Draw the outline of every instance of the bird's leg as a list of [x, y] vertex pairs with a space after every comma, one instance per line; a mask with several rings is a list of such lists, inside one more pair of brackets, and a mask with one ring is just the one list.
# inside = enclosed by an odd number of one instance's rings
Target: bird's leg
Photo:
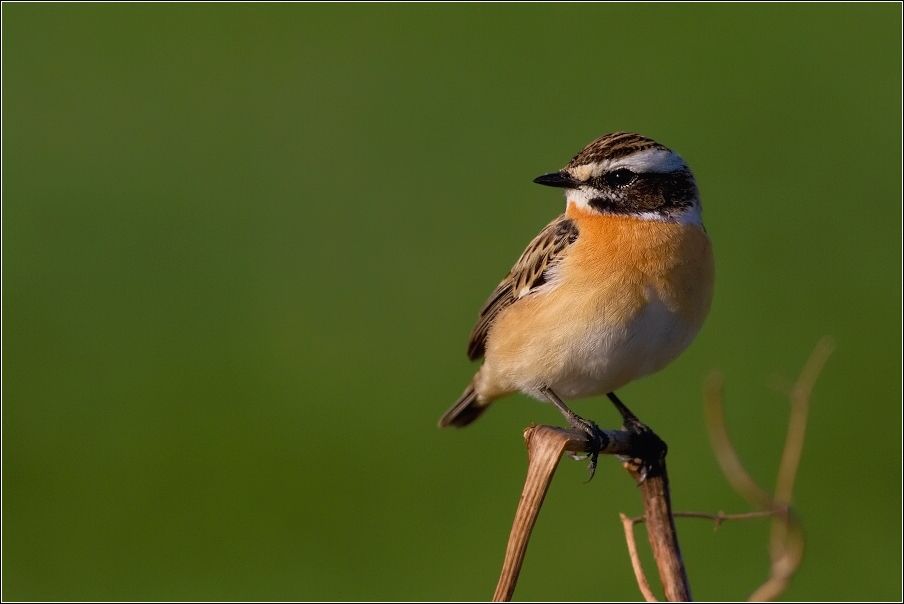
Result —
[[637, 417], [617, 396], [614, 392], [609, 392], [607, 396], [619, 412], [623, 419], [623, 427], [628, 431], [638, 433], [651, 431], [648, 427], [640, 421]]
[[[572, 428], [579, 430], [587, 434], [591, 443], [591, 449], [586, 456], [590, 459], [588, 466], [590, 474], [588, 481], [593, 478], [599, 455], [599, 451], [608, 444], [609, 438], [600, 429], [595, 422], [582, 418], [569, 409], [559, 397], [549, 387], [545, 387], [540, 390], [546, 398], [557, 407], [567, 420]], [[583, 459], [583, 457], [571, 456], [576, 459]]]
[[614, 392], [609, 392], [607, 396], [622, 416], [623, 420], [623, 430], [627, 431], [636, 436], [639, 453], [636, 458], [625, 456], [617, 456], [622, 462], [632, 462], [640, 478], [641, 483], [654, 472], [658, 472], [667, 450], [666, 444], [628, 408], [621, 401]]

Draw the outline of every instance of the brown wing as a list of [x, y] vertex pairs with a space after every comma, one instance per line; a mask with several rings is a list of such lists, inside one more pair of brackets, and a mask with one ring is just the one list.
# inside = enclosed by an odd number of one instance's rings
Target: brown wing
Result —
[[504, 309], [523, 297], [535, 291], [546, 282], [550, 269], [556, 265], [563, 256], [566, 249], [575, 242], [578, 236], [578, 230], [573, 221], [561, 215], [544, 228], [528, 246], [509, 273], [496, 288], [481, 310], [478, 321], [473, 330], [468, 344], [468, 357], [473, 360], [483, 357], [485, 350], [485, 343], [488, 332], [497, 315]]

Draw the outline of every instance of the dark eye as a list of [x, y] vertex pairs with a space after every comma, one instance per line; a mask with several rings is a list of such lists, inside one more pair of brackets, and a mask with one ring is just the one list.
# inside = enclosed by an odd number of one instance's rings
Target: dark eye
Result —
[[605, 176], [607, 182], [610, 186], [617, 187], [623, 187], [628, 185], [634, 181], [636, 177], [635, 173], [628, 169], [622, 168], [610, 173]]

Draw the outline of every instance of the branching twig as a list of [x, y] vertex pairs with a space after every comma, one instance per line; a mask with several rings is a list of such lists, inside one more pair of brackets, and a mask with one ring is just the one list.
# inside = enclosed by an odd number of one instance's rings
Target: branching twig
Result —
[[646, 578], [638, 552], [633, 528], [635, 524], [643, 518], [629, 518], [621, 512], [620, 517], [623, 524], [628, 550], [635, 576], [637, 582], [641, 592], [647, 602], [658, 602]]
[[[786, 589], [802, 558], [804, 546], [803, 530], [790, 507], [795, 479], [801, 455], [806, 427], [810, 395], [816, 380], [834, 346], [829, 338], [823, 338], [817, 344], [789, 395], [792, 404], [786, 440], [775, 489], [775, 495], [771, 495], [757, 483], [744, 467], [728, 435], [722, 402], [723, 386], [720, 377], [714, 373], [707, 381], [705, 396], [707, 428], [717, 460], [727, 479], [734, 489], [760, 511], [738, 514], [687, 512], [675, 512], [673, 516], [709, 519], [714, 521], [717, 529], [724, 520], [739, 520], [768, 516], [772, 517], [770, 540], [771, 576], [750, 596], [749, 601], [772, 601]], [[629, 555], [641, 593], [647, 601], [656, 601], [640, 562], [633, 528], [635, 524], [647, 521], [645, 516], [629, 518], [622, 514], [621, 519], [624, 527]]]
[[748, 502], [773, 518], [770, 534], [770, 577], [750, 596], [749, 601], [773, 600], [784, 591], [803, 558], [804, 536], [799, 522], [790, 508], [794, 484], [803, 446], [811, 392], [821, 370], [834, 348], [832, 340], [825, 336], [816, 345], [789, 395], [791, 402], [791, 413], [774, 495], [769, 495], [744, 468], [729, 437], [724, 419], [723, 402], [723, 388], [720, 377], [712, 375], [707, 382], [705, 397], [707, 426], [713, 448], [720, 466], [729, 482]]
[[[634, 531], [634, 525], [645, 522], [645, 516], [630, 518], [623, 514], [619, 514], [624, 528], [628, 551], [639, 589], [647, 602], [654, 602], [658, 601], [652, 591], [646, 578], [637, 549]], [[787, 515], [788, 509], [776, 509], [755, 512], [735, 514], [726, 514], [721, 511], [716, 514], [697, 512], [673, 512], [674, 517], [682, 517], [713, 520], [717, 529], [725, 520], [743, 520], [780, 514]]]
[[[725, 520], [744, 520], [770, 516], [782, 512], [778, 510], [767, 510], [754, 512], [734, 514], [726, 514], [721, 511], [716, 514], [697, 512], [675, 512], [674, 517], [681, 517], [713, 520], [717, 530]], [[640, 522], [644, 519], [641, 517], [635, 520]]]
[[666, 599], [673, 602], [685, 602], [691, 600], [690, 588], [679, 545], [671, 504], [668, 476], [665, 465], [664, 451], [658, 467], [655, 471], [650, 470], [644, 480], [633, 465], [637, 460], [625, 462], [624, 466], [634, 477], [639, 484], [645, 512], [644, 516], [648, 526], [647, 533], [659, 574]]
[[785, 590], [802, 559], [804, 547], [803, 530], [790, 508], [796, 475], [801, 456], [808, 417], [810, 395], [823, 366], [834, 349], [834, 342], [825, 336], [816, 345], [790, 393], [791, 409], [786, 440], [777, 478], [773, 506], [787, 511], [786, 515], [774, 515], [770, 535], [770, 548], [771, 568], [770, 577], [750, 597], [751, 601], [773, 600]]
[[[633, 528], [639, 522], [647, 522], [648, 534], [667, 599], [671, 601], [689, 601], [690, 592], [674, 526], [674, 516], [709, 519], [714, 521], [717, 529], [723, 521], [772, 516], [770, 555], [772, 561], [769, 578], [751, 595], [750, 600], [772, 600], [784, 591], [800, 563], [803, 552], [803, 532], [790, 507], [794, 483], [803, 445], [810, 395], [817, 376], [833, 348], [831, 341], [826, 337], [818, 343], [791, 392], [791, 416], [774, 496], [763, 489], [745, 469], [729, 437], [724, 417], [721, 379], [714, 374], [707, 380], [705, 395], [707, 428], [719, 465], [732, 487], [760, 511], [738, 514], [687, 512], [672, 512], [665, 460], [666, 445], [653, 434], [653, 439], [661, 445], [658, 455], [651, 456], [636, 434], [628, 431], [603, 431], [606, 438], [601, 454], [617, 454], [630, 459], [623, 464], [639, 483], [645, 510], [644, 516], [633, 518], [621, 515], [630, 558], [640, 590], [647, 601], [657, 601], [642, 569]], [[510, 601], [520, 572], [530, 535], [563, 452], [586, 453], [592, 444], [582, 432], [545, 426], [530, 426], [524, 433], [529, 455], [528, 473], [510, 536], [502, 571], [493, 601]]]
[[[616, 431], [603, 431], [606, 443], [599, 453], [622, 455], [633, 459], [624, 465], [639, 479], [636, 457], [647, 460], [646, 476], [640, 486], [646, 514], [656, 528], [649, 531], [651, 543], [666, 593], [676, 601], [687, 601], [691, 596], [675, 532], [668, 489], [668, 479], [664, 461], [665, 451], [664, 443], [652, 434], [643, 438], [636, 433], [620, 430]], [[510, 536], [502, 571], [493, 601], [509, 601], [513, 594], [531, 532], [558, 463], [564, 451], [579, 453], [588, 451], [592, 445], [583, 432], [543, 426], [530, 426], [524, 433], [529, 455], [528, 473]], [[649, 449], [651, 442], [662, 445], [651, 457]]]
[[734, 448], [728, 433], [724, 415], [724, 408], [722, 403], [723, 385], [721, 378], [718, 374], [712, 373], [705, 383], [704, 400], [706, 425], [710, 440], [716, 459], [726, 478], [733, 489], [755, 507], [762, 510], [768, 509], [772, 504], [772, 497], [763, 489], [759, 485], [746, 470]]

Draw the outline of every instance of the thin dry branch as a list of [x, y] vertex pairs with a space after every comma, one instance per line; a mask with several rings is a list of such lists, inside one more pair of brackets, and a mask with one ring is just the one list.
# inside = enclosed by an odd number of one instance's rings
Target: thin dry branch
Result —
[[[665, 466], [665, 444], [651, 432], [643, 435], [623, 430], [615, 431], [603, 431], [604, 441], [599, 453], [622, 455], [632, 460], [624, 464], [640, 484], [646, 516], [651, 518], [649, 534], [651, 544], [666, 594], [673, 601], [689, 601], [690, 592], [672, 517], [667, 474]], [[524, 433], [529, 455], [528, 473], [508, 543], [505, 560], [493, 601], [511, 601], [530, 535], [562, 453], [566, 451], [577, 453], [589, 452], [591, 444], [586, 435], [581, 432], [544, 426], [530, 426]], [[641, 471], [640, 458], [647, 460]]]
[[[727, 520], [744, 520], [770, 516], [779, 512], [776, 510], [761, 511], [733, 514], [726, 514], [721, 511], [715, 514], [698, 512], [674, 512], [675, 517], [681, 517], [713, 520], [716, 529], [720, 527], [723, 522]], [[637, 519], [638, 523], [644, 519], [642, 517]]]
[[720, 374], [714, 373], [707, 378], [704, 391], [705, 421], [712, 448], [719, 466], [732, 488], [754, 506], [761, 510], [769, 509], [772, 505], [772, 496], [757, 483], [744, 467], [733, 445], [728, 432], [724, 414], [723, 399], [724, 386]]
[[[518, 578], [530, 536], [554, 474], [564, 451], [580, 453], [589, 451], [590, 443], [585, 434], [579, 431], [535, 425], [527, 428], [524, 433], [529, 459], [528, 472], [510, 535], [503, 566], [493, 599], [494, 603], [511, 601]], [[630, 433], [619, 431], [604, 431], [608, 441], [600, 452], [606, 454], [628, 454], [635, 449]]]
[[[630, 518], [623, 514], [619, 514], [623, 525], [628, 551], [639, 589], [647, 602], [658, 602], [646, 578], [637, 548], [634, 527], [637, 524], [645, 522], [645, 516]], [[743, 520], [787, 513], [787, 510], [768, 510], [738, 514], [726, 514], [721, 511], [715, 514], [696, 512], [673, 512], [674, 517], [682, 517], [713, 520], [717, 529], [726, 520]]]
[[499, 581], [492, 602], [507, 602], [511, 600], [521, 568], [529, 539], [550, 483], [563, 453], [569, 441], [569, 435], [563, 430], [556, 430], [546, 426], [531, 426], [524, 431], [529, 457], [528, 473], [513, 524]]
[[[810, 394], [821, 369], [834, 347], [827, 337], [817, 344], [791, 392], [792, 411], [774, 496], [764, 490], [744, 468], [728, 434], [724, 416], [721, 379], [714, 374], [707, 380], [705, 396], [707, 428], [718, 462], [730, 485], [760, 511], [738, 514], [683, 512], [672, 513], [665, 460], [666, 446], [651, 431], [645, 440], [629, 431], [604, 431], [604, 445], [598, 453], [622, 455], [630, 460], [623, 463], [640, 485], [645, 511], [644, 517], [632, 518], [621, 516], [633, 569], [642, 594], [647, 601], [657, 601], [641, 566], [633, 526], [641, 521], [648, 524], [648, 534], [667, 599], [671, 601], [690, 601], [690, 592], [674, 525], [674, 516], [711, 519], [718, 527], [723, 521], [769, 516], [773, 518], [770, 544], [771, 566], [769, 578], [751, 595], [750, 600], [771, 600], [783, 592], [799, 566], [803, 552], [803, 530], [789, 507], [803, 444]], [[589, 450], [591, 443], [582, 432], [544, 426], [530, 426], [524, 433], [529, 455], [528, 473], [510, 536], [502, 571], [493, 601], [511, 601], [531, 533], [548, 489], [563, 452], [583, 453]], [[657, 444], [656, 454], [651, 456], [651, 443]]]
[[793, 488], [802, 452], [808, 416], [810, 396], [818, 376], [835, 347], [831, 338], [823, 337], [814, 348], [790, 393], [791, 409], [785, 447], [779, 469], [775, 492], [775, 503], [779, 505], [790, 505]]
[[677, 536], [671, 504], [669, 483], [665, 463], [664, 450], [658, 466], [650, 470], [645, 478], [638, 472], [635, 464], [638, 460], [629, 461], [624, 463], [625, 468], [632, 474], [639, 485], [642, 496], [646, 520], [648, 527], [647, 533], [666, 599], [673, 602], [685, 602], [691, 600], [690, 588]]
[[823, 337], [814, 348], [790, 393], [791, 409], [786, 440], [777, 478], [773, 503], [774, 508], [786, 513], [774, 515], [770, 533], [770, 547], [771, 569], [770, 576], [750, 597], [751, 601], [773, 600], [784, 592], [802, 560], [804, 548], [804, 536], [802, 528], [791, 510], [792, 495], [803, 446], [807, 423], [811, 393], [821, 371], [834, 349], [834, 343], [829, 337]]
[[634, 524], [640, 520], [627, 517], [624, 513], [620, 513], [620, 518], [623, 524], [628, 550], [635, 576], [637, 582], [641, 592], [647, 602], [658, 602], [646, 578], [638, 552], [634, 531]]
[[803, 531], [790, 506], [804, 441], [811, 393], [821, 370], [834, 348], [831, 338], [824, 337], [816, 345], [789, 394], [791, 408], [786, 439], [780, 464], [774, 495], [768, 494], [752, 477], [743, 466], [728, 434], [723, 410], [723, 387], [720, 376], [713, 374], [707, 381], [705, 392], [706, 422], [712, 446], [724, 475], [734, 489], [764, 514], [772, 515], [770, 535], [770, 576], [750, 597], [749, 601], [765, 601], [775, 599], [785, 590], [801, 562], [804, 549]]
[[773, 528], [778, 521], [782, 527], [783, 542], [779, 543], [771, 542], [773, 558], [770, 568], [770, 575], [764, 583], [757, 588], [747, 601], [773, 601], [786, 590], [802, 559], [804, 550], [804, 536], [802, 528], [797, 520], [789, 511], [784, 516], [777, 514], [773, 522]]

